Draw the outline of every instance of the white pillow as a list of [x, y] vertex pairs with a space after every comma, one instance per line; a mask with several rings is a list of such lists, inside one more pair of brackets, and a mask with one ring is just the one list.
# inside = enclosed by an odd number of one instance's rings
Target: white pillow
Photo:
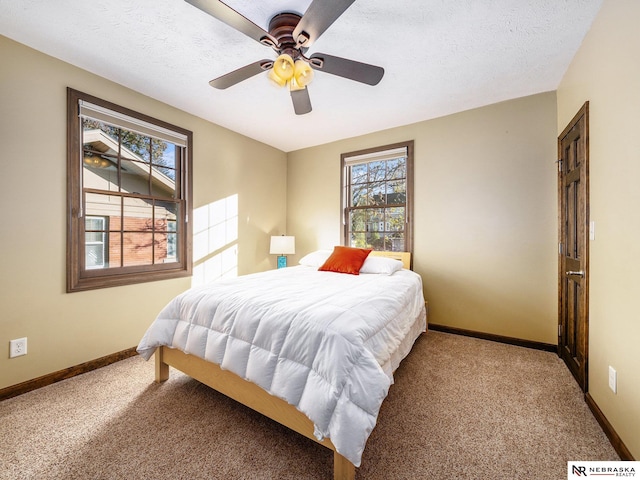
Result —
[[300, 259], [299, 264], [302, 265], [319, 268], [321, 266], [322, 266], [332, 253], [332, 250], [317, 250], [306, 255]]
[[[404, 267], [402, 261], [390, 258], [369, 255], [366, 259], [359, 272], [362, 274], [378, 274], [391, 275], [397, 271], [401, 270]], [[318, 268], [323, 265], [332, 253], [332, 250], [318, 250], [308, 254], [299, 260], [299, 264], [302, 265]]]
[[360, 270], [360, 274], [380, 274], [391, 275], [397, 271], [401, 270], [403, 267], [403, 262], [395, 259], [369, 255], [366, 259]]

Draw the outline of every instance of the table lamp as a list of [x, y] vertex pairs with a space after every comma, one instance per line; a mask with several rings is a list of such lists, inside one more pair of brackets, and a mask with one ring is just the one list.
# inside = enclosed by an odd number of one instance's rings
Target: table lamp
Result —
[[278, 255], [277, 260], [277, 268], [282, 268], [287, 266], [286, 254], [295, 254], [295, 236], [288, 236], [282, 235], [280, 236], [271, 236], [270, 249], [270, 254], [274, 254]]

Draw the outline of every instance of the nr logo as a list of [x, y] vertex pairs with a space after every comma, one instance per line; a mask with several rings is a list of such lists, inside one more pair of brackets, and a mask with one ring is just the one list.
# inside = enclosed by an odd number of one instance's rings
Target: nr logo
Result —
[[587, 476], [586, 469], [586, 467], [584, 466], [580, 466], [572, 465], [572, 473], [573, 475], [582, 476]]

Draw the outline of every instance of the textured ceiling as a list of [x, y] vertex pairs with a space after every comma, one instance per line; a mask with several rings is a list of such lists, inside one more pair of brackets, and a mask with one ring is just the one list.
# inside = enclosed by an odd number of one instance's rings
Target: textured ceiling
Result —
[[[290, 151], [397, 126], [404, 125], [531, 94], [555, 90], [600, 7], [603, 0], [357, 0], [312, 46], [308, 53], [321, 52], [385, 67], [385, 76], [377, 86], [369, 86], [318, 71], [309, 89], [313, 111], [304, 116], [295, 116], [288, 92], [271, 86], [263, 73], [223, 91], [208, 86], [209, 80], [261, 59], [274, 57], [273, 51], [181, 0], [0, 0], [0, 34], [176, 107], [284, 151]], [[311, 0], [227, 0], [227, 4], [264, 29], [273, 15], [286, 10], [303, 14]]]

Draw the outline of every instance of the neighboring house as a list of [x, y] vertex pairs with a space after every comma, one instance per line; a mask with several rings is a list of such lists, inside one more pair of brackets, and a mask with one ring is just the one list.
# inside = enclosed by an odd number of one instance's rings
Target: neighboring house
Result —
[[[123, 146], [120, 153], [120, 176], [118, 172], [118, 142], [100, 129], [84, 130], [84, 157], [83, 182], [85, 193], [85, 227], [86, 231], [85, 260], [87, 268], [104, 268], [176, 261], [176, 235], [167, 232], [175, 231], [176, 214], [171, 203], [164, 204], [138, 196], [149, 195], [171, 199], [175, 196], [175, 181], [163, 172], [160, 167], [152, 164]], [[136, 194], [136, 197], [127, 197], [123, 205], [118, 197], [97, 193], [112, 191]], [[169, 174], [172, 169], [165, 169]]]

